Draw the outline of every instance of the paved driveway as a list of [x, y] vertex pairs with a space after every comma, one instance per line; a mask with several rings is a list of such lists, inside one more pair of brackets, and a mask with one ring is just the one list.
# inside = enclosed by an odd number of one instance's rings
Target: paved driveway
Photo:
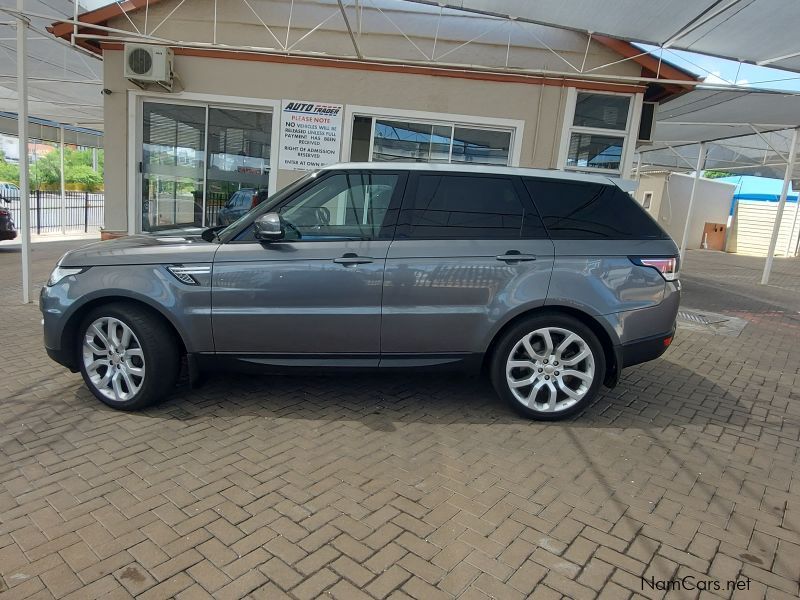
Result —
[[[690, 597], [729, 597], [758, 598], [797, 598], [800, 569], [800, 391], [800, 318], [796, 304], [800, 261], [776, 261], [778, 288], [767, 290], [751, 286], [761, 262], [695, 252], [687, 262], [685, 305], [749, 319], [739, 338], [681, 328], [673, 347], [658, 361], [626, 371], [621, 384], [574, 421], [548, 425], [522, 421], [496, 400], [486, 382], [450, 375], [224, 376], [193, 392], [184, 383], [170, 401], [140, 414], [125, 414], [104, 408], [82, 386], [79, 378], [49, 361], [41, 348], [39, 316], [36, 307], [18, 305], [17, 252], [4, 248], [0, 252], [0, 570], [8, 598], [319, 598], [567, 598]], [[35, 281], [42, 282], [64, 244], [35, 245]], [[663, 591], [682, 577], [695, 590]]]

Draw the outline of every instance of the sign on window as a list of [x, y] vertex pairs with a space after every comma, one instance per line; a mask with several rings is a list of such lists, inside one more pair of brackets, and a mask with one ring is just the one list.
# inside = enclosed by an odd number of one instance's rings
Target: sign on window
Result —
[[343, 105], [293, 100], [283, 100], [281, 114], [279, 169], [309, 171], [339, 162]]

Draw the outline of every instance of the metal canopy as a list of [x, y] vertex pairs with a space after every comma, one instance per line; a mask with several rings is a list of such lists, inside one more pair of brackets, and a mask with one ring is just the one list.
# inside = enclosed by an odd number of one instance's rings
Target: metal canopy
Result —
[[795, 0], [672, 0], [665, 2], [634, 0], [486, 0], [456, 0], [449, 2], [434, 0], [406, 0], [413, 2], [511, 18], [521, 21], [561, 27], [669, 48], [685, 50], [744, 62], [800, 72], [800, 52], [795, 25], [800, 22], [800, 3]]
[[[682, 259], [687, 248], [689, 225], [692, 217], [698, 180], [703, 170], [712, 169], [783, 178], [782, 192], [778, 204], [761, 282], [768, 283], [790, 182], [800, 171], [796, 159], [798, 135], [800, 131], [800, 94], [756, 91], [728, 91], [696, 89], [686, 95], [660, 106], [656, 113], [655, 140], [653, 144], [639, 148], [638, 172], [653, 167], [695, 172], [680, 251]], [[792, 255], [792, 249], [787, 246], [783, 255]]]
[[[700, 142], [707, 142], [706, 169], [715, 169], [782, 179], [790, 150], [791, 130], [800, 126], [800, 94], [763, 91], [728, 91], [697, 89], [658, 107], [656, 117], [655, 142], [639, 148], [641, 168], [653, 167], [668, 168], [673, 170], [694, 171]], [[796, 166], [792, 177], [800, 175], [800, 167]]]
[[[59, 16], [66, 19], [73, 19], [76, 7], [71, 0], [25, 0], [24, 9], [29, 21], [27, 44], [27, 67], [29, 115], [53, 122], [80, 126], [93, 129], [102, 129], [103, 124], [102, 101], [102, 61], [96, 56], [63, 40], [55, 38], [45, 30], [52, 23], [52, 19], [34, 16], [38, 14]], [[13, 22], [13, 12], [16, 8], [15, 0], [0, 0], [0, 112], [18, 113], [15, 29]]]

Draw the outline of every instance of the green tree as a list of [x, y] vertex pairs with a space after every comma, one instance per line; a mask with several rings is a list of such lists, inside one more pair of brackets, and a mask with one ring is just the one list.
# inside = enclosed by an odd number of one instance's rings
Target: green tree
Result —
[[8, 182], [18, 184], [19, 182], [19, 170], [18, 166], [7, 162], [4, 154], [2, 150], [0, 150], [0, 182]]
[[735, 176], [736, 174], [724, 171], [716, 170], [707, 170], [703, 172], [703, 177], [710, 179], [722, 178], [727, 177]]
[[[92, 166], [92, 150], [76, 150], [66, 146], [64, 153], [64, 178], [66, 186], [95, 191], [102, 189], [103, 185], [103, 151], [98, 149], [98, 169], [96, 173]], [[60, 153], [57, 148], [45, 155], [40, 157], [30, 168], [32, 189], [56, 189], [60, 187], [61, 176]]]

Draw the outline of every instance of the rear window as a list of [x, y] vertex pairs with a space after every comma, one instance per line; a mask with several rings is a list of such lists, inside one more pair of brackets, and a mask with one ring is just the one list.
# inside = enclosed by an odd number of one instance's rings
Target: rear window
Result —
[[669, 239], [667, 235], [630, 195], [614, 185], [588, 182], [526, 178], [524, 182], [540, 214], [545, 227], [552, 239]]
[[416, 188], [411, 198], [406, 198], [400, 218], [399, 236], [414, 239], [514, 239], [546, 236], [538, 216], [528, 209], [517, 193], [513, 180], [509, 178], [485, 176], [422, 174], [417, 177]]

